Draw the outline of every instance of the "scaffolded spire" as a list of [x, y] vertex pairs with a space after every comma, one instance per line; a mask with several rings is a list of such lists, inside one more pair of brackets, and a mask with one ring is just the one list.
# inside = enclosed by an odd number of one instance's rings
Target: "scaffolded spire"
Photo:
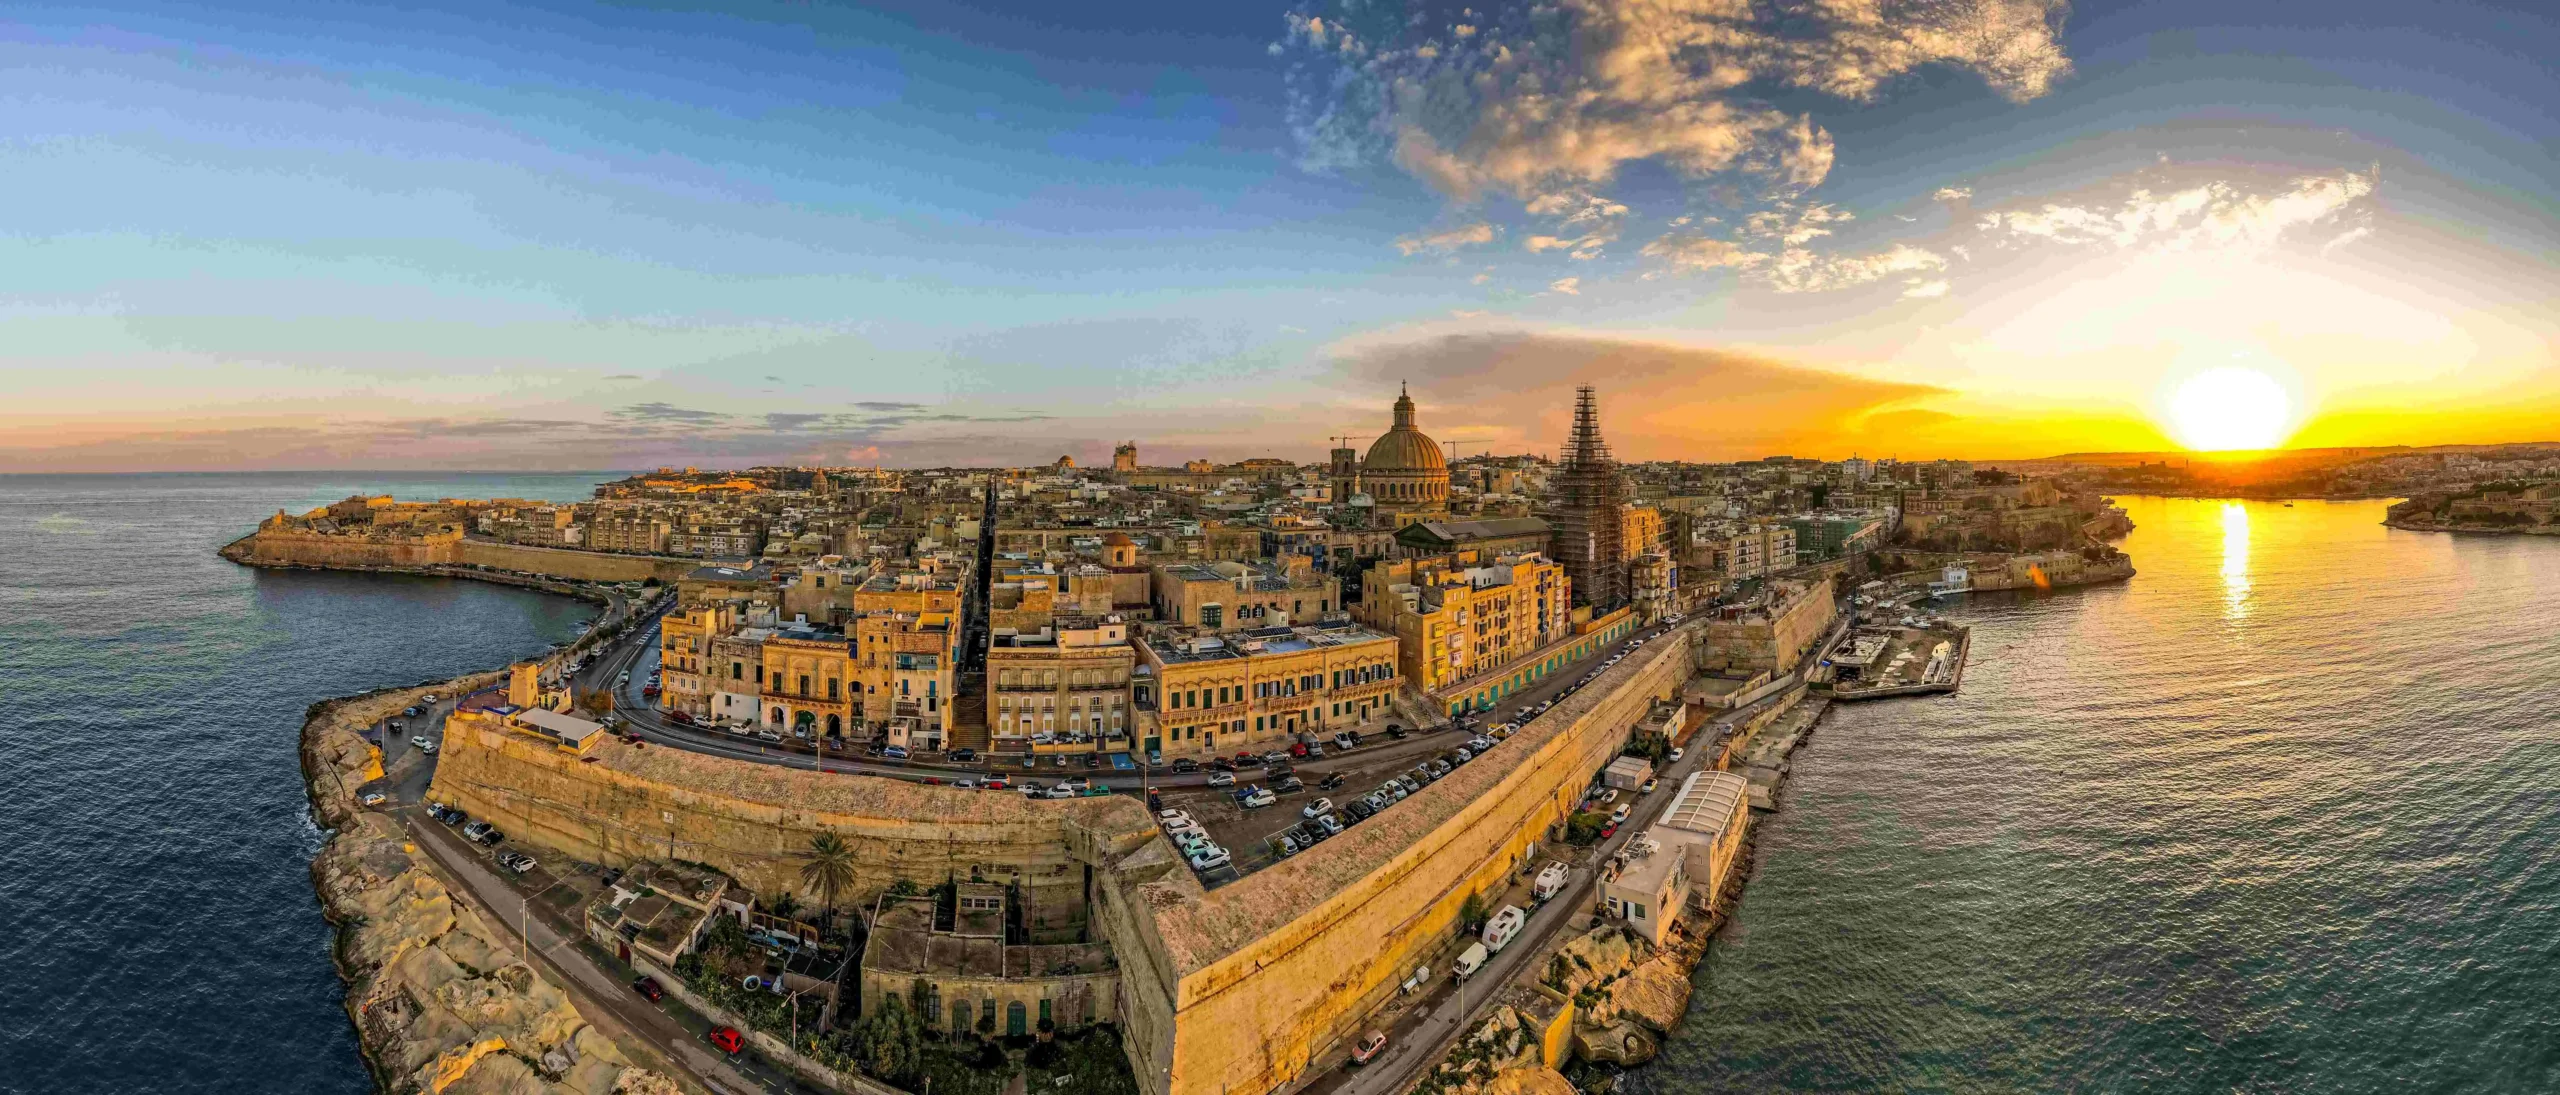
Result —
[[1585, 384], [1578, 388], [1573, 430], [1554, 481], [1550, 519], [1556, 558], [1571, 579], [1574, 600], [1602, 614], [1624, 604], [1627, 596], [1623, 544], [1623, 500], [1616, 462], [1600, 432], [1594, 387]]

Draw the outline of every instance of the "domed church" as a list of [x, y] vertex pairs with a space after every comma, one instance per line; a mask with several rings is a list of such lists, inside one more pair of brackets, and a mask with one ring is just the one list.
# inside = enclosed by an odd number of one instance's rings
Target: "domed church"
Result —
[[1349, 448], [1335, 448], [1332, 460], [1333, 491], [1336, 502], [1345, 502], [1364, 492], [1381, 507], [1408, 509], [1446, 507], [1451, 479], [1441, 447], [1418, 428], [1414, 401], [1402, 390], [1394, 405], [1391, 430], [1376, 439], [1355, 467]]

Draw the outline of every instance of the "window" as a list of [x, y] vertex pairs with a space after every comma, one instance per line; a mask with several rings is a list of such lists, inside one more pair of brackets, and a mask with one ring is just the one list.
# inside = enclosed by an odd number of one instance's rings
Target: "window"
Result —
[[732, 679], [735, 680], [743, 679], [743, 663], [733, 661], [732, 666]]
[[804, 697], [810, 695], [811, 691], [810, 678], [804, 674], [798, 677], [798, 693]]
[[827, 698], [831, 701], [839, 699], [841, 681], [830, 678], [827, 682]]

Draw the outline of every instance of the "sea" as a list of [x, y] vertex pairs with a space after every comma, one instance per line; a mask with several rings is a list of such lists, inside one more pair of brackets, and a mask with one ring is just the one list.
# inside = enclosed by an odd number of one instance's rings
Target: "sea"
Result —
[[0, 476], [0, 1093], [370, 1092], [307, 866], [325, 836], [309, 819], [296, 744], [306, 706], [319, 699], [492, 668], [570, 638], [596, 611], [586, 602], [500, 586], [445, 579], [241, 568], [214, 553], [280, 508], [298, 512], [363, 491], [419, 499], [499, 496], [575, 501], [615, 474], [533, 475], [351, 474]]
[[[1757, 818], [1757, 866], [1740, 905], [1697, 972], [1693, 1009], [1656, 1062], [1624, 1077], [1628, 1092], [2540, 1092], [2560, 1090], [2560, 539], [2464, 537], [2385, 530], [2381, 504], [2128, 498], [2137, 578], [2098, 588], [1963, 596], [1948, 611], [1975, 627], [1974, 658], [1961, 695], [1838, 707], [1797, 755], [1777, 812]], [[306, 868], [320, 842], [301, 790], [295, 736], [310, 701], [493, 667], [571, 636], [593, 609], [543, 594], [453, 580], [242, 569], [213, 552], [280, 507], [296, 511], [359, 492], [575, 500], [612, 476], [350, 475], [0, 476], [0, 1092], [365, 1092], [369, 1087]]]
[[2453, 536], [2382, 528], [2384, 503], [2128, 498], [2135, 579], [2097, 588], [1961, 596], [1948, 614], [1974, 627], [1973, 656], [1960, 695], [1837, 706], [1795, 758], [1776, 812], [1757, 817], [1756, 870], [1695, 976], [1692, 1008], [1656, 1062], [1624, 1078], [1633, 1095], [1792, 1092], [2528, 1093], [2560, 1091], [2560, 538]]

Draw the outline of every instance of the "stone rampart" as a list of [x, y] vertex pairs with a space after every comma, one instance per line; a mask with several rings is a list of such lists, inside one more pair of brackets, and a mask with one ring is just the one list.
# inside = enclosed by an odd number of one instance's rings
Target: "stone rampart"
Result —
[[511, 839], [585, 861], [616, 865], [671, 858], [711, 864], [761, 894], [799, 891], [800, 858], [817, 832], [836, 832], [854, 846], [860, 869], [840, 903], [862, 906], [899, 878], [930, 885], [954, 877], [1018, 883], [1035, 940], [1104, 940], [1120, 967], [1116, 1015], [1136, 1074], [1150, 1095], [1272, 1091], [1301, 1076], [1320, 1052], [1352, 1032], [1413, 967], [1449, 939], [1467, 895], [1495, 888], [1550, 833], [1656, 700], [1674, 697], [1691, 674], [1698, 623], [1646, 646], [1494, 751], [1339, 838], [1215, 891], [1204, 891], [1134, 800], [1116, 797], [1053, 802], [877, 778], [818, 773], [609, 741], [582, 757], [480, 718], [452, 722], [431, 795], [499, 825]]
[[653, 579], [669, 585], [704, 562], [697, 559], [524, 546], [467, 538], [458, 532], [444, 531], [408, 536], [325, 534], [305, 528], [263, 528], [226, 546], [220, 553], [233, 561], [251, 566], [357, 570], [407, 570], [474, 566], [578, 581], [601, 582], [633, 582]]
[[1337, 839], [1213, 892], [1191, 898], [1177, 886], [1157, 885], [1155, 918], [1181, 968], [1170, 1092], [1268, 1092], [1299, 1078], [1325, 1048], [1353, 1032], [1369, 1011], [1393, 995], [1403, 977], [1450, 938], [1467, 896], [1496, 887], [1561, 820], [1656, 700], [1673, 697], [1691, 673], [1695, 623], [1644, 649], [1488, 755]]
[[900, 878], [925, 886], [974, 877], [1019, 884], [1026, 925], [1034, 942], [1077, 942], [1086, 927], [1086, 869], [1097, 857], [1078, 857], [1079, 848], [1121, 854], [1157, 837], [1143, 807], [1130, 799], [1102, 798], [1052, 802], [877, 778], [820, 773], [609, 741], [582, 757], [479, 717], [457, 716], [450, 725], [430, 795], [498, 825], [514, 841], [548, 848], [574, 859], [614, 866], [666, 859], [708, 864], [766, 897], [786, 892], [808, 899], [798, 874], [811, 840], [820, 832], [834, 832], [852, 846], [857, 864], [854, 883], [837, 897], [844, 907], [863, 906]]

